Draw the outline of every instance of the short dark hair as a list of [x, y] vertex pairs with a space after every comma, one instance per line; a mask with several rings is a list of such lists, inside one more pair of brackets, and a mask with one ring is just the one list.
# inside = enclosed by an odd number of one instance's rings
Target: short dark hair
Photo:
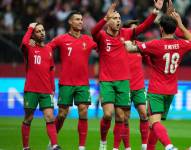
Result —
[[80, 11], [74, 10], [68, 15], [68, 16], [66, 20], [68, 20], [72, 18], [73, 16], [77, 14], [78, 15], [82, 15], [83, 17], [83, 15]]
[[130, 28], [132, 24], [134, 24], [138, 25], [139, 24], [139, 20], [127, 20], [129, 21], [125, 21], [123, 24], [123, 27], [126, 28]]
[[80, 11], [76, 10], [73, 10], [68, 16], [64, 22], [66, 31], [69, 31], [70, 27], [69, 23], [68, 22], [73, 16], [77, 14], [78, 15], [82, 15], [83, 17], [83, 15]]
[[177, 27], [177, 21], [173, 18], [172, 17], [167, 15], [163, 15], [160, 20], [160, 23], [159, 23], [162, 28], [163, 28], [165, 33], [168, 34], [173, 34], [175, 31]]

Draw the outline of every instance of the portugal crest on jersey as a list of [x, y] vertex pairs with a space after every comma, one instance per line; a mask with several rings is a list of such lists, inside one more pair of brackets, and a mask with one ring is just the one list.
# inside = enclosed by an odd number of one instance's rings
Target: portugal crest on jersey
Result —
[[121, 37], [120, 39], [123, 44], [125, 40], [124, 37]]
[[87, 45], [84, 41], [82, 44], [84, 51], [87, 47]]

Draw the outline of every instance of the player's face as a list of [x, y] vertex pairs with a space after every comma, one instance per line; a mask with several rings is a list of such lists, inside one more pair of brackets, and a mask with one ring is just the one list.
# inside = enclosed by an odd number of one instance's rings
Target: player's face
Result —
[[39, 42], [44, 41], [45, 37], [45, 31], [43, 25], [40, 24], [38, 25], [34, 28], [33, 36], [34, 35], [35, 40], [39, 41], [41, 41]]
[[83, 20], [83, 19], [82, 15], [78, 14], [74, 14], [69, 21], [70, 26], [73, 30], [77, 31], [81, 31], [82, 30]]
[[114, 13], [113, 17], [109, 20], [108, 25], [112, 30], [117, 31], [121, 28], [121, 18], [119, 13], [118, 12], [114, 12]]

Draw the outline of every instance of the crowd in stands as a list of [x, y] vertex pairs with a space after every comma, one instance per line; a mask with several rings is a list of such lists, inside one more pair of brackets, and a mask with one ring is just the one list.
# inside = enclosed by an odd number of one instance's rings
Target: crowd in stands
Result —
[[[38, 22], [42, 23], [45, 27], [47, 34], [47, 42], [57, 35], [67, 32], [67, 17], [72, 10], [78, 10], [84, 13], [84, 32], [88, 34], [90, 33], [91, 28], [95, 26], [96, 22], [103, 17], [113, 0], [39, 0], [0, 0], [0, 49], [1, 53], [0, 62], [9, 62], [14, 60], [9, 60], [7, 55], [10, 54], [7, 50], [3, 52], [1, 51], [6, 49], [11, 50], [17, 51], [23, 34], [26, 30], [29, 23], [34, 22]], [[120, 12], [122, 21], [124, 22], [130, 19], [138, 19], [142, 21], [147, 17], [150, 12], [153, 5], [153, 0], [146, 1], [142, 0], [119, 0], [119, 5], [117, 9]], [[191, 0], [174, 0], [173, 2], [176, 9], [182, 16], [185, 24], [188, 28], [191, 28]], [[153, 28], [144, 34], [143, 39], [148, 40], [159, 37], [160, 35], [158, 30], [153, 25]], [[20, 57], [13, 59], [19, 62]], [[5, 48], [8, 46], [10, 48]]]

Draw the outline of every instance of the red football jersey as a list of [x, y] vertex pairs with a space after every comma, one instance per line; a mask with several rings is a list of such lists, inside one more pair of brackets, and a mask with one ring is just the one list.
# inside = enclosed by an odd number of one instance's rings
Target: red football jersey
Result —
[[94, 28], [92, 31], [92, 36], [93, 34], [94, 40], [98, 43], [99, 55], [100, 59], [99, 60], [99, 80], [102, 81], [110, 81], [127, 80], [130, 78], [129, 65], [127, 58], [128, 53], [127, 52], [124, 46], [123, 41], [130, 38], [132, 34], [132, 31], [131, 34], [125, 34], [130, 30], [128, 29], [123, 29], [125, 28], [120, 29], [119, 35], [115, 37], [113, 37], [105, 32], [104, 30], [101, 30], [104, 25], [106, 22], [103, 18]]
[[[139, 53], [133, 54], [132, 53], [128, 55], [128, 56], [130, 71], [131, 78], [130, 79], [130, 89], [133, 90], [137, 90], [141, 89], [145, 87], [144, 84], [144, 75], [142, 65], [142, 57]], [[132, 35], [126, 40], [135, 40], [136, 36], [143, 32], [151, 26], [155, 19], [157, 15], [152, 13], [146, 20], [135, 28], [133, 29], [129, 29], [128, 32], [130, 32], [125, 34]]]
[[36, 45], [34, 47], [29, 45], [29, 41], [33, 31], [33, 28], [29, 28], [22, 40], [22, 48], [26, 65], [26, 78], [24, 91], [41, 93], [48, 94], [52, 94], [54, 89], [53, 84], [53, 79], [54, 81], [52, 74], [53, 61], [52, 50], [50, 46], [46, 45], [43, 47]]
[[177, 92], [177, 70], [180, 63], [182, 59], [184, 54], [191, 49], [191, 43], [190, 41], [179, 39], [181, 40], [171, 39], [162, 39], [160, 40], [154, 40], [149, 42], [143, 43], [138, 43], [138, 46], [140, 50], [150, 56], [153, 65], [151, 67], [150, 65], [151, 71], [151, 78], [150, 78], [148, 91], [149, 93], [162, 94], [176, 94]]
[[[131, 40], [134, 35], [136, 36], [142, 32], [153, 23], [156, 16], [155, 14], [151, 14], [147, 19], [134, 30], [130, 28], [126, 29], [125, 28], [121, 28], [118, 36], [114, 37], [111, 36], [101, 29], [102, 29], [106, 22], [104, 19], [100, 20], [92, 30], [92, 34], [94, 38], [94, 40], [98, 43], [99, 47], [100, 63], [99, 73], [99, 77], [100, 81], [108, 81], [125, 80], [130, 79], [130, 67], [129, 65], [131, 57], [131, 55], [129, 59], [128, 56], [129, 55], [126, 51], [123, 44], [124, 40]], [[140, 78], [143, 80], [138, 83], [137, 84], [137, 80], [132, 79], [136, 82], [134, 83], [129, 83], [133, 86], [137, 86], [133, 89], [137, 88], [139, 89], [144, 87], [144, 81], [142, 71], [141, 69], [139, 74], [136, 73], [136, 75], [140, 75], [139, 80]], [[140, 67], [136, 69], [139, 70], [143, 63], [139, 63]], [[132, 67], [138, 66], [136, 65], [138, 64], [135, 65], [134, 66], [131, 62]], [[140, 59], [139, 62], [141, 61]]]
[[141, 89], [145, 87], [144, 84], [144, 74], [142, 66], [142, 58], [141, 54], [137, 53], [132, 53], [134, 54], [129, 54], [128, 56], [130, 68], [130, 72], [131, 76], [130, 81], [130, 89], [133, 90], [137, 90]]
[[93, 49], [97, 46], [93, 39], [87, 35], [81, 35], [81, 37], [80, 38], [76, 38], [69, 34], [65, 34], [57, 37], [52, 40], [49, 44], [53, 49], [57, 47], [60, 49], [60, 56], [61, 60], [62, 70], [60, 74], [60, 79], [59, 84], [62, 85], [72, 85], [74, 86], [87, 85], [89, 84], [88, 75], [88, 62], [91, 51]]

